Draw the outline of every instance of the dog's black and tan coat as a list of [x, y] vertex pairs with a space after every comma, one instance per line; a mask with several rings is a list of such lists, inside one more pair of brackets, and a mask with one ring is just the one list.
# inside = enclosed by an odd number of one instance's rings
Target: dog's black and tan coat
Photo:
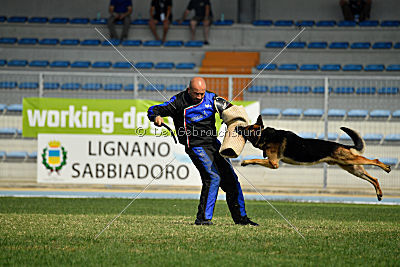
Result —
[[292, 132], [283, 130], [278, 130], [269, 127], [264, 128], [262, 118], [260, 115], [255, 124], [244, 127], [237, 127], [236, 131], [240, 134], [247, 140], [251, 142], [253, 146], [262, 150], [264, 159], [260, 159], [244, 160], [240, 165], [245, 166], [251, 164], [256, 164], [270, 168], [275, 169], [279, 168], [279, 161], [281, 160], [286, 163], [297, 165], [313, 165], [319, 163], [325, 162], [331, 165], [338, 165], [343, 169], [354, 175], [371, 183], [375, 188], [378, 200], [382, 200], [382, 192], [377, 178], [372, 177], [369, 173], [367, 173], [362, 165], [374, 165], [379, 167], [389, 173], [391, 170], [390, 166], [383, 163], [377, 159], [371, 160], [361, 156], [365, 148], [365, 143], [358, 133], [348, 128], [342, 127], [340, 128], [349, 135], [354, 142], [354, 146], [345, 145], [334, 142], [316, 139], [308, 139], [302, 138]]

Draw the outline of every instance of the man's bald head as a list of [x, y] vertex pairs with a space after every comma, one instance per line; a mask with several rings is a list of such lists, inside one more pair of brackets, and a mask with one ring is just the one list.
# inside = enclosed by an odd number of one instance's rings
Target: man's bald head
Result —
[[205, 80], [201, 77], [194, 77], [190, 82], [188, 90], [188, 92], [193, 102], [197, 103], [201, 102], [205, 94], [206, 89], [206, 85]]

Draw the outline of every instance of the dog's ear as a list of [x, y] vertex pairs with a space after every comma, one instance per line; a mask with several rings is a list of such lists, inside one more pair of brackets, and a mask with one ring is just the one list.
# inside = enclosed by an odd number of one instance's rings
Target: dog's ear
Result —
[[262, 117], [260, 114], [257, 119], [256, 124], [262, 126], [260, 127], [264, 128]]

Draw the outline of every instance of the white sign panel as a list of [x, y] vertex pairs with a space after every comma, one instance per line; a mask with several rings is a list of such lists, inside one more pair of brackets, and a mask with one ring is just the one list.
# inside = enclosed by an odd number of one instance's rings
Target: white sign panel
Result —
[[180, 185], [201, 186], [200, 175], [180, 144], [175, 144], [171, 136], [155, 136], [97, 135], [51, 134], [38, 134], [38, 153], [37, 178], [39, 183], [63, 183], [86, 184], [110, 184], [143, 185], [147, 184], [154, 179], [153, 184], [166, 185]]

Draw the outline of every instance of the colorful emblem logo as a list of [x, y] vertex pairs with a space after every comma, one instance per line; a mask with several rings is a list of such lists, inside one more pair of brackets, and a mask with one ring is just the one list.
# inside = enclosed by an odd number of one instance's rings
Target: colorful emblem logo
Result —
[[67, 152], [64, 147], [62, 147], [60, 142], [58, 141], [51, 141], [47, 144], [49, 145], [43, 149], [42, 158], [42, 163], [50, 172], [51, 173], [55, 171], [58, 174], [62, 167], [66, 165], [67, 156]]

